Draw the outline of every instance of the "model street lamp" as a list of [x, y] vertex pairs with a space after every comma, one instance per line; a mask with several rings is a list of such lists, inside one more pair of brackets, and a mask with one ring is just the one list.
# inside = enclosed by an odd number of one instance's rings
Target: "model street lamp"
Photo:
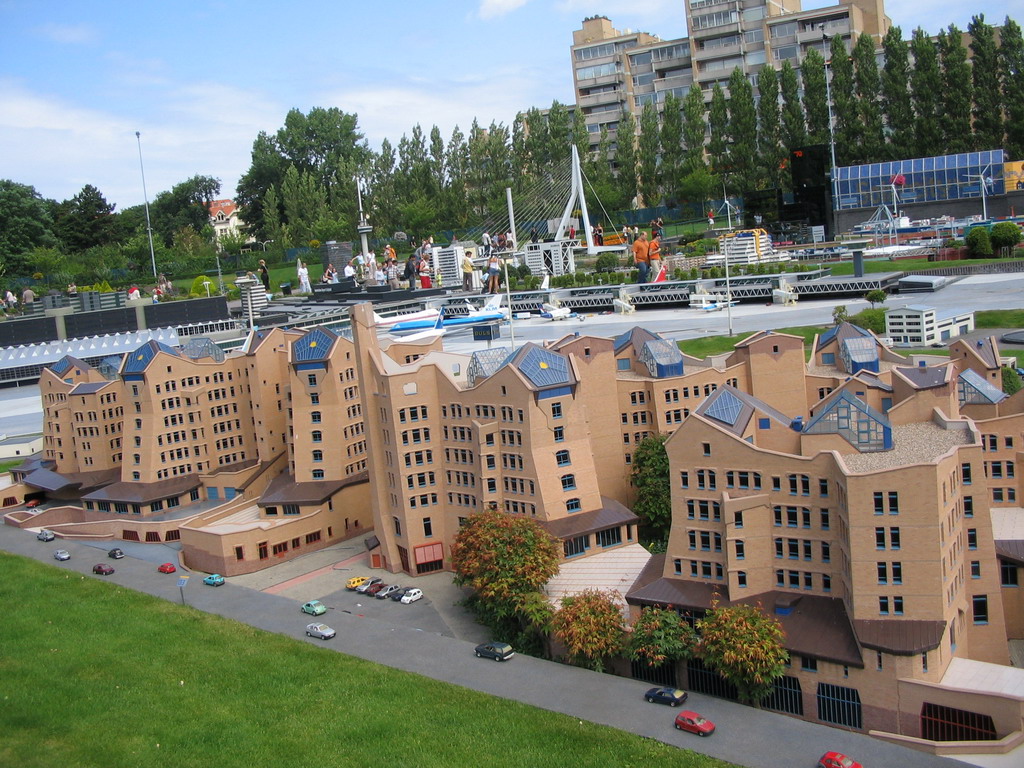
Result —
[[146, 222], [147, 233], [153, 274], [156, 279], [157, 273], [155, 262], [155, 253], [153, 243], [153, 238], [145, 179], [143, 161], [142, 157], [140, 131], [135, 132], [137, 139], [140, 166], [144, 195]]

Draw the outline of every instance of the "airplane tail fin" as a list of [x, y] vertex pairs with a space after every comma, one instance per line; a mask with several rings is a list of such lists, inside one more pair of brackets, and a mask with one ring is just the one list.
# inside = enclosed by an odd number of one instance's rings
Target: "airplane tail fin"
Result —
[[545, 275], [540, 286], [540, 290], [545, 290], [543, 291], [549, 290], [550, 279], [550, 275]]
[[439, 312], [435, 321], [434, 330], [440, 330], [444, 328], [444, 308], [442, 307]]
[[484, 311], [495, 311], [499, 309], [501, 302], [501, 298], [502, 298], [500, 294], [494, 294], [486, 303], [483, 308]]
[[375, 324], [379, 325], [385, 322], [383, 317], [381, 317], [378, 313], [374, 312], [373, 311], [373, 316]]

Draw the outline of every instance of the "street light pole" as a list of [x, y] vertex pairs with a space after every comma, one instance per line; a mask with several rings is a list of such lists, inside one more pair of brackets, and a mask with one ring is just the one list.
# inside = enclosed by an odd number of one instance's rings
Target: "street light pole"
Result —
[[[837, 190], [836, 165], [833, 109], [830, 82], [831, 69], [830, 71], [831, 58], [826, 58], [824, 65], [825, 73], [826, 95], [828, 114], [829, 138], [831, 169], [830, 173], [831, 201], [831, 207], [834, 212], [837, 196]], [[823, 48], [830, 47], [831, 38], [827, 36], [822, 30]], [[835, 219], [831, 215], [833, 211], [830, 211], [830, 218]]]
[[149, 248], [151, 256], [151, 262], [154, 279], [158, 276], [155, 263], [155, 253], [153, 243], [152, 231], [148, 201], [148, 195], [146, 189], [144, 170], [141, 146], [141, 142], [140, 131], [135, 132], [137, 140], [141, 174], [144, 194], [146, 220]]

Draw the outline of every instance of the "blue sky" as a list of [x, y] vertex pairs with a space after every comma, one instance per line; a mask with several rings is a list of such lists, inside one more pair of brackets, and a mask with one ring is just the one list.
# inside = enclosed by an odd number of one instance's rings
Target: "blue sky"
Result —
[[[456, 123], [466, 130], [473, 119], [510, 123], [518, 110], [573, 100], [569, 46], [584, 17], [603, 13], [620, 29], [642, 29], [667, 39], [686, 35], [683, 0], [309, 0], [298, 4], [258, 0], [158, 1], [0, 0], [0, 177], [32, 185], [44, 196], [63, 201], [90, 182], [120, 208], [143, 202], [135, 131], [140, 131], [149, 198], [198, 173], [219, 178], [227, 197], [249, 165], [251, 145], [260, 130], [277, 131], [290, 108], [335, 107], [358, 114], [360, 127], [375, 149], [385, 136], [394, 143], [418, 121], [426, 129], [437, 123], [446, 139]], [[964, 29], [972, 13], [982, 10], [991, 24], [1003, 21], [1012, 0], [993, 0], [978, 7], [939, 8], [925, 0], [889, 0], [886, 13], [907, 33], [919, 24], [931, 33], [953, 21]], [[833, 5], [826, 0], [809, 0], [804, 8]]]

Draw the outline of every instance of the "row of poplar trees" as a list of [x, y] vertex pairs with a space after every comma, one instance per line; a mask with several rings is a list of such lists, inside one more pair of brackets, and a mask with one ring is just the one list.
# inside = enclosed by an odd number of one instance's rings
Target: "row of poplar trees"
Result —
[[628, 109], [621, 114], [614, 139], [604, 129], [593, 147], [582, 112], [554, 102], [548, 110], [531, 109], [519, 115], [512, 125], [474, 122], [466, 134], [457, 126], [446, 140], [436, 126], [425, 132], [418, 124], [394, 146], [386, 139], [378, 152], [371, 149], [359, 129], [357, 116], [335, 108], [315, 108], [306, 114], [293, 109], [276, 134], [261, 133], [254, 143], [251, 167], [239, 182], [237, 196], [242, 216], [258, 239], [288, 245], [352, 237], [357, 219], [355, 178], [365, 179], [364, 205], [377, 235], [388, 236], [399, 230], [418, 236], [487, 226], [489, 211], [503, 211], [506, 186], [522, 193], [566, 161], [574, 144], [583, 158], [594, 210], [616, 211], [633, 207], [701, 201], [720, 195], [724, 185], [731, 195], [789, 185], [786, 161], [792, 148], [830, 142], [828, 88], [831, 92], [836, 161], [842, 165], [1005, 147], [1009, 158], [1024, 159], [1024, 42], [1019, 24], [1009, 18], [997, 29], [978, 14], [967, 27], [971, 42], [965, 48], [961, 31], [951, 25], [934, 39], [918, 28], [907, 41], [898, 26], [890, 28], [882, 41], [883, 65], [878, 67], [875, 39], [862, 34], [848, 52], [841, 37], [831, 39], [828, 64], [819, 49], [810, 48], [797, 70], [786, 60], [779, 70], [762, 66], [754, 85], [736, 69], [726, 90], [716, 85], [708, 105], [700, 89], [692, 89], [682, 100], [669, 93], [660, 116], [655, 105], [644, 105], [638, 124]]

